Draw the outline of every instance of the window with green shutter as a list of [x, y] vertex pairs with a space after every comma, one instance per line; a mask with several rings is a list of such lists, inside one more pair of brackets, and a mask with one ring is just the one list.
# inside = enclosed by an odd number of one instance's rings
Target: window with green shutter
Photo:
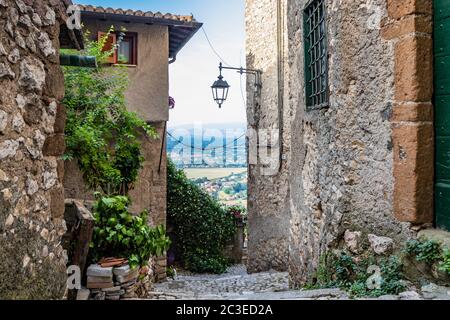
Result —
[[325, 0], [311, 0], [304, 9], [304, 36], [305, 58], [305, 83], [306, 105], [308, 110], [317, 109], [328, 107], [329, 103], [328, 82], [328, 61], [326, 27], [326, 13]]

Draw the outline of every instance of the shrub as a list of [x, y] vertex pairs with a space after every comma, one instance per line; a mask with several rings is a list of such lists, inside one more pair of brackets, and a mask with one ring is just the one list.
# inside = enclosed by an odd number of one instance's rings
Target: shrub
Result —
[[130, 201], [128, 197], [122, 196], [114, 196], [112, 197], [99, 197], [94, 207], [95, 226], [94, 229], [91, 253], [92, 258], [97, 261], [101, 258], [106, 256], [123, 257], [128, 259], [131, 267], [140, 266], [146, 266], [152, 256], [160, 256], [167, 250], [170, 245], [170, 241], [166, 234], [164, 226], [159, 226], [155, 228], [149, 227], [147, 219], [148, 213], [145, 211], [138, 216], [133, 216], [129, 213], [128, 208]]
[[232, 238], [235, 230], [234, 220], [233, 216], [227, 213], [218, 202], [199, 187], [190, 181], [182, 170], [178, 170], [170, 160], [168, 166], [168, 202], [167, 215], [168, 223], [174, 227], [174, 232], [177, 236], [177, 252], [181, 255], [181, 259], [186, 268], [194, 272], [206, 272], [223, 273], [228, 265], [226, 260], [223, 255], [223, 250], [228, 241]]

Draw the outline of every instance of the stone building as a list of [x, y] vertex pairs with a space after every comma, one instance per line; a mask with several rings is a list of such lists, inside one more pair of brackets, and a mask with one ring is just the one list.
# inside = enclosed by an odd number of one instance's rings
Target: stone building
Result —
[[[318, 265], [320, 256], [330, 249], [347, 246], [350, 251], [369, 247], [378, 241], [392, 241], [394, 251], [400, 249], [406, 240], [433, 229], [450, 230], [450, 215], [448, 178], [448, 123], [446, 113], [450, 72], [446, 65], [450, 49], [450, 5], [449, 1], [431, 0], [246, 0], [247, 60], [248, 67], [262, 70], [263, 86], [259, 103], [249, 96], [248, 112], [249, 128], [272, 129], [279, 133], [279, 163], [274, 174], [264, 174], [264, 163], [250, 165], [249, 190], [249, 271], [259, 271], [272, 268], [289, 270], [293, 287], [309, 281]], [[445, 231], [435, 231], [445, 238], [449, 236]]]
[[[112, 68], [120, 64], [128, 69], [130, 83], [125, 95], [128, 110], [136, 113], [156, 129], [159, 136], [158, 138], [143, 138], [142, 153], [145, 159], [144, 163], [134, 187], [130, 192], [132, 203], [131, 212], [137, 214], [145, 210], [149, 210], [149, 217], [152, 225], [166, 224], [167, 182], [166, 130], [169, 117], [169, 64], [175, 62], [179, 51], [183, 48], [199, 29], [202, 24], [198, 22], [191, 16], [185, 16], [147, 12], [79, 5], [81, 12], [81, 19], [85, 29], [90, 32], [92, 40], [96, 40], [113, 26], [115, 31], [109, 37], [107, 45], [109, 49], [118, 42], [120, 33], [125, 29], [125, 34], [119, 47], [109, 61]], [[87, 200], [93, 200], [93, 192], [86, 187], [76, 162], [66, 162], [66, 171], [64, 183], [67, 198]], [[158, 261], [157, 273], [160, 279], [165, 278], [166, 260], [163, 256]]]
[[66, 230], [64, 218], [64, 190], [62, 185], [63, 163], [58, 159], [64, 153], [64, 130], [65, 120], [63, 108], [59, 103], [64, 95], [64, 81], [62, 71], [59, 65], [59, 47], [79, 49], [82, 42], [76, 33], [66, 26], [67, 10], [72, 1], [52, 0], [33, 1], [29, 0], [0, 0], [0, 7], [0, 271], [0, 299], [57, 299], [62, 297], [65, 291], [67, 277], [66, 272], [67, 256], [61, 245], [61, 239]]

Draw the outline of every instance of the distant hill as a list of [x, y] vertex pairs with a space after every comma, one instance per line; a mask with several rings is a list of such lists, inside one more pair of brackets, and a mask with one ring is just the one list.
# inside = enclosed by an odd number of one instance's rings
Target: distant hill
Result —
[[[245, 166], [247, 160], [245, 143], [246, 123], [212, 123], [214, 124], [190, 125], [170, 126], [168, 130], [167, 150], [169, 154], [178, 166], [183, 167], [228, 167]], [[212, 164], [203, 163], [205, 157], [214, 157], [218, 160]], [[225, 157], [228, 160], [224, 161]]]
[[[244, 122], [240, 123], [236, 122], [237, 123], [220, 123], [202, 124], [197, 128], [201, 128], [205, 131], [206, 130], [218, 130], [222, 131], [231, 130], [241, 130], [245, 133], [247, 126]], [[171, 126], [169, 122], [169, 126], [168, 131], [172, 133], [173, 132], [177, 130], [186, 130], [190, 132], [194, 132], [195, 128], [194, 124], [179, 125]]]

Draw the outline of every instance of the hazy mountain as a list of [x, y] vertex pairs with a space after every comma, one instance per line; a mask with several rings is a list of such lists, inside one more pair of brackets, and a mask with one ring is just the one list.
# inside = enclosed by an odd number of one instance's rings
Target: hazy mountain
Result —
[[[183, 159], [183, 165], [187, 167], [201, 165], [205, 156], [217, 158], [215, 163], [210, 164], [210, 166], [238, 166], [246, 164], [246, 148], [245, 143], [246, 123], [212, 123], [214, 124], [190, 125], [169, 126], [168, 132], [167, 149], [168, 153], [177, 164], [181, 165], [181, 159]], [[214, 133], [217, 129], [220, 133]], [[204, 148], [203, 152], [200, 148]]]

